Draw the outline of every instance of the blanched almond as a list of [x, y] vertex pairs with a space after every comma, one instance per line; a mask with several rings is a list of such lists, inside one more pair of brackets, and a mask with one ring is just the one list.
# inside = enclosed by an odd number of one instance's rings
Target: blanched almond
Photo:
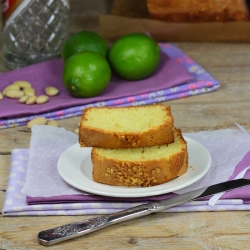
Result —
[[74, 130], [74, 133], [78, 134], [79, 132], [79, 128], [78, 128]]
[[35, 96], [28, 96], [30, 97], [26, 100], [26, 104], [29, 105], [31, 105], [35, 103], [36, 103], [36, 101], [37, 97]]
[[31, 120], [27, 123], [27, 127], [31, 129], [34, 125], [45, 125], [47, 123], [47, 119], [44, 117], [38, 117], [36, 118], [35, 118]]
[[11, 90], [7, 90], [5, 93], [5, 97], [6, 96], [10, 98], [19, 98], [23, 96], [24, 94], [24, 92], [20, 90], [19, 90], [9, 89]]
[[30, 96], [25, 95], [19, 98], [19, 100], [20, 103], [26, 103], [26, 102], [29, 97]]
[[6, 96], [6, 92], [9, 90], [20, 90], [20, 87], [16, 85], [10, 84], [12, 85], [9, 85], [3, 89], [5, 90], [2, 91], [4, 96], [5, 94]]
[[13, 85], [16, 85], [20, 87], [20, 88], [31, 87], [31, 83], [26, 81], [18, 80], [20, 81], [15, 81], [14, 80]]
[[59, 92], [60, 91], [56, 88], [52, 86], [50, 86], [45, 89], [45, 93], [49, 96], [54, 96], [58, 94]]
[[47, 124], [49, 126], [59, 127], [59, 123], [58, 125], [57, 121], [53, 120], [49, 120]]
[[25, 95], [32, 96], [36, 95], [35, 94], [35, 90], [31, 87], [25, 87], [23, 90]]
[[41, 95], [37, 97], [36, 102], [37, 104], [41, 104], [45, 103], [49, 101], [49, 97], [45, 95]]

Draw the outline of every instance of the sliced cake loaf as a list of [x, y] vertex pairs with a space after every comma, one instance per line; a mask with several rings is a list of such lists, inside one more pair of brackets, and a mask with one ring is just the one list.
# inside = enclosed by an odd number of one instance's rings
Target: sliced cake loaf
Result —
[[159, 105], [150, 105], [148, 106], [114, 107], [88, 108], [84, 110], [79, 127], [79, 143], [81, 147], [85, 147], [116, 148], [135, 148], [169, 144], [174, 141], [173, 126], [173, 119], [170, 108], [169, 106]]
[[178, 129], [174, 129], [174, 142], [167, 145], [138, 148], [124, 149], [113, 149], [93, 148], [91, 155], [93, 167], [93, 180], [97, 182], [117, 186], [153, 186], [167, 182], [183, 174], [187, 171], [188, 165], [187, 143], [184, 139], [180, 130]]

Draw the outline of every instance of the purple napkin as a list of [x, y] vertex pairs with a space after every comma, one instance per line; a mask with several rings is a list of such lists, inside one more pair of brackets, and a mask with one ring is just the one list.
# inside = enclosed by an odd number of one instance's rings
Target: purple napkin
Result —
[[145, 201], [145, 202], [161, 200], [176, 196], [175, 194], [165, 194], [163, 195], [154, 196], [135, 198], [125, 198], [113, 197], [94, 195], [64, 195], [60, 196], [44, 197], [32, 197], [28, 196], [26, 197], [26, 201], [28, 205], [47, 204], [75, 203], [82, 202], [141, 202]]
[[[132, 198], [128, 198], [108, 197], [96, 195], [65, 195], [61, 196], [43, 197], [33, 197], [27, 196], [26, 201], [28, 205], [49, 204], [65, 203], [92, 202], [96, 201], [103, 202], [108, 201], [119, 202], [123, 201], [124, 202], [138, 202], [160, 200], [176, 196], [174, 193], [172, 193], [161, 195], [149, 197]], [[222, 196], [222, 199], [240, 199], [244, 200], [245, 205], [246, 204], [250, 203], [250, 186], [230, 191], [226, 193]], [[233, 174], [229, 180], [233, 180], [239, 172], [250, 166], [250, 150], [236, 166]], [[246, 178], [250, 178], [250, 171], [247, 172], [244, 177]], [[206, 198], [202, 200], [207, 200], [211, 197]]]
[[63, 63], [61, 59], [47, 61], [16, 70], [5, 73], [0, 76], [0, 90], [3, 89], [14, 81], [21, 80], [29, 81], [35, 90], [37, 95], [45, 94], [44, 90], [48, 86], [54, 86], [59, 89], [60, 94], [54, 97], [50, 97], [49, 102], [41, 105], [28, 105], [20, 104], [17, 99], [10, 99], [5, 97], [0, 104], [0, 118], [33, 115], [50, 111], [54, 111], [85, 104], [88, 104], [121, 98], [122, 97], [136, 95], [150, 92], [172, 87], [183, 83], [193, 79], [186, 69], [166, 54], [162, 52], [159, 66], [154, 74], [145, 79], [136, 81], [126, 81], [113, 76], [109, 84], [102, 94], [98, 96], [90, 98], [75, 98], [70, 95], [64, 87], [62, 80]]
[[[222, 196], [222, 199], [231, 199], [232, 197], [235, 198], [243, 199], [245, 204], [250, 203], [250, 188], [249, 186], [241, 188], [237, 189], [236, 189], [226, 193]], [[249, 166], [250, 166], [250, 153], [249, 151], [237, 165], [232, 175], [229, 180], [233, 180], [238, 174]], [[248, 170], [245, 175], [244, 178], [250, 178], [250, 171]]]
[[[70, 215], [68, 216], [82, 215], [110, 214], [148, 202], [146, 200], [142, 200], [139, 202], [124, 202], [124, 200], [108, 201], [100, 201], [98, 196], [97, 200], [82, 202], [73, 203], [73, 199], [66, 203], [57, 203], [62, 200], [55, 200], [55, 202], [50, 204], [43, 204], [43, 203], [32, 205], [28, 205], [26, 202], [26, 196], [21, 191], [22, 187], [25, 182], [29, 156], [28, 149], [16, 149], [12, 151], [10, 171], [7, 189], [3, 207], [2, 210], [2, 216], [48, 216], [50, 215], [55, 216]], [[165, 212], [188, 212], [211, 211], [250, 210], [250, 205], [244, 204], [241, 199], [233, 199], [221, 200], [221, 199], [215, 203], [217, 204], [212, 207], [208, 205], [208, 201], [195, 201], [184, 204], [165, 210]], [[152, 198], [151, 196], [148, 201]]]
[[[144, 105], [172, 100], [205, 93], [213, 91], [220, 87], [220, 83], [203, 68], [197, 63], [175, 46], [171, 44], [160, 44], [163, 55], [161, 65], [158, 71], [148, 78], [140, 81], [135, 81], [127, 82], [113, 77], [112, 81], [109, 86], [103, 94], [94, 98], [74, 98], [69, 95], [62, 85], [61, 75], [63, 66], [62, 60], [48, 61], [10, 72], [4, 74], [0, 76], [0, 91], [14, 80], [29, 80], [35, 87], [38, 94], [43, 94], [46, 86], [52, 85], [58, 87], [61, 91], [61, 95], [51, 98], [49, 103], [41, 105], [28, 106], [22, 105], [22, 109], [17, 100], [9, 100], [6, 98], [0, 101], [0, 129], [9, 127], [25, 125], [30, 120], [38, 116], [44, 116], [48, 119], [62, 119], [75, 116], [80, 116], [85, 108], [89, 106], [97, 107], [102, 106], [131, 106]], [[8, 111], [4, 108], [8, 106]], [[111, 88], [114, 84], [115, 88]]]

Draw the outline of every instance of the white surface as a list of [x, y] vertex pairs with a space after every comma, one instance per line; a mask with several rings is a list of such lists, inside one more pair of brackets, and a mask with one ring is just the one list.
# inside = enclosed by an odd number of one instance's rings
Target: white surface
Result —
[[57, 168], [60, 175], [67, 183], [78, 189], [95, 194], [114, 197], [143, 197], [164, 194], [178, 190], [188, 186], [194, 183], [203, 177], [209, 169], [211, 165], [211, 158], [210, 154], [206, 148], [198, 142], [186, 137], [185, 138], [188, 144], [189, 165], [194, 168], [189, 167], [187, 173], [167, 183], [150, 187], [133, 187], [135, 188], [128, 187], [112, 186], [98, 183], [93, 181], [92, 176], [92, 166], [90, 154], [91, 152], [91, 148], [80, 148], [78, 142], [66, 150], [60, 157], [58, 161]]

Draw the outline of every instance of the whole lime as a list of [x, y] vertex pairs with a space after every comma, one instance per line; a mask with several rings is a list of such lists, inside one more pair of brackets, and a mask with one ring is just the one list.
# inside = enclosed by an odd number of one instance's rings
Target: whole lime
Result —
[[65, 88], [67, 89], [72, 96], [77, 97], [91, 97], [96, 96], [102, 93], [110, 81], [111, 77], [111, 69], [109, 64], [105, 58], [99, 54], [94, 52], [88, 51], [78, 53], [70, 57], [66, 62], [63, 69], [63, 76], [62, 76]]
[[62, 49], [62, 57], [64, 61], [64, 62], [68, 60], [68, 58], [77, 53], [85, 51], [92, 51], [100, 54], [104, 57], [107, 58], [108, 52], [108, 46], [106, 41], [99, 35], [93, 32], [89, 31], [81, 31], [71, 35], [65, 42]]
[[160, 49], [156, 42], [150, 37], [142, 33], [132, 33], [124, 36], [115, 41], [111, 48], [109, 52], [108, 59], [112, 69], [119, 76], [124, 79], [131, 80], [137, 80], [145, 78], [152, 74], [158, 66], [160, 59]]

